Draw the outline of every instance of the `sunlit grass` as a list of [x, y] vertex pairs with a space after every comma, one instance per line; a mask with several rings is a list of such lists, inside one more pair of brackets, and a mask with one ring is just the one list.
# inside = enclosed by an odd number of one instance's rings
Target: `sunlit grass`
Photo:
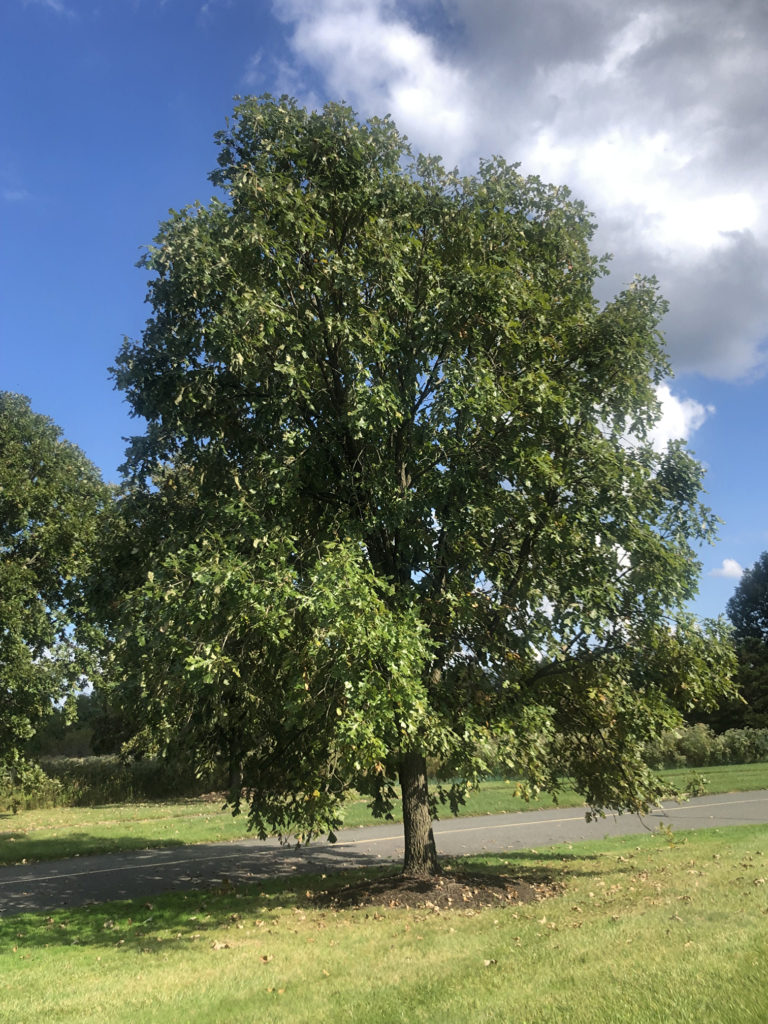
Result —
[[307, 902], [306, 891], [331, 882], [312, 877], [208, 894], [172, 894], [146, 904], [131, 902], [11, 918], [0, 922], [0, 1021], [55, 1022], [325, 1022], [521, 1022], [525, 1024], [699, 1024], [703, 1021], [762, 1024], [768, 1019], [768, 826], [747, 826], [677, 835], [674, 846], [659, 836], [630, 837], [471, 860], [473, 866], [509, 872], [545, 872], [564, 883], [564, 893], [539, 904], [496, 908], [470, 913], [382, 909], [318, 910]]
[[[81, 855], [232, 840], [248, 836], [247, 814], [234, 818], [221, 800], [181, 800], [174, 802], [113, 805], [91, 808], [57, 808], [0, 815], [0, 865]], [[768, 763], [739, 766], [721, 766], [697, 770], [686, 769], [660, 773], [684, 790], [695, 775], [707, 780], [701, 791], [712, 793], [768, 788]], [[490, 781], [471, 793], [460, 815], [480, 815], [549, 808], [556, 804], [551, 796], [544, 795], [527, 803], [515, 795], [514, 783]], [[352, 797], [346, 806], [346, 824], [353, 827], [375, 823], [364, 799]], [[582, 806], [582, 798], [572, 790], [566, 788], [558, 796], [558, 805], [565, 807]], [[398, 803], [395, 807], [394, 820], [401, 821]], [[451, 817], [447, 807], [441, 810], [441, 817]]]
[[[694, 783], [696, 795], [755, 790], [768, 788], [768, 762], [733, 766], [716, 766], [699, 769], [690, 768], [658, 771], [658, 775], [682, 791], [689, 791]], [[470, 793], [466, 803], [460, 810], [459, 816], [493, 814], [552, 808], [556, 806], [567, 807], [584, 806], [583, 797], [566, 785], [557, 795], [557, 799], [549, 794], [542, 794], [529, 801], [515, 795], [515, 781], [486, 781], [475, 791]], [[346, 823], [352, 826], [372, 823], [373, 819], [363, 799], [350, 801], [346, 814]], [[402, 820], [399, 802], [395, 807], [394, 821]], [[440, 811], [440, 818], [451, 817], [449, 809], [444, 806]]]

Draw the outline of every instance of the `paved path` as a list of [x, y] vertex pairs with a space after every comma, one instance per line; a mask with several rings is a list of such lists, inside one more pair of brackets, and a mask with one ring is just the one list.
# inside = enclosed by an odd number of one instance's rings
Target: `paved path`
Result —
[[[403, 858], [402, 828], [399, 824], [340, 830], [336, 844], [319, 841], [299, 850], [268, 841], [250, 839], [193, 846], [66, 859], [16, 867], [0, 867], [0, 916], [112, 900], [144, 898], [169, 890], [198, 888], [228, 880], [235, 883], [303, 872], [331, 872], [347, 867], [364, 866]], [[768, 823], [768, 790], [701, 797], [681, 805], [669, 803], [642, 820], [629, 814], [586, 823], [582, 809], [572, 808], [445, 820], [436, 823], [434, 828], [439, 854], [450, 855], [530, 849], [562, 842], [574, 842], [653, 830], [663, 823], [680, 829]]]

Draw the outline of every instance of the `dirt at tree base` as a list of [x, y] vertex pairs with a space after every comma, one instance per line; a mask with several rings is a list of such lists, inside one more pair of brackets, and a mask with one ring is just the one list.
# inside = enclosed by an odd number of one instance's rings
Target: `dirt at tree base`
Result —
[[434, 877], [425, 879], [403, 875], [385, 876], [348, 885], [339, 889], [314, 894], [312, 902], [321, 906], [339, 908], [371, 907], [384, 908], [423, 909], [438, 911], [471, 912], [490, 907], [515, 906], [539, 902], [562, 892], [566, 887], [560, 882], [544, 878], [528, 879], [494, 874], [447, 871]]

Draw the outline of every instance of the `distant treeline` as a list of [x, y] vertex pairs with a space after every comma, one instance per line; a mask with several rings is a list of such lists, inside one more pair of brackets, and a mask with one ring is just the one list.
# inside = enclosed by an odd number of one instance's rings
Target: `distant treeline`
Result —
[[[20, 774], [0, 773], [0, 811], [49, 806], [92, 806], [100, 804], [193, 797], [210, 792], [223, 792], [227, 787], [226, 774], [198, 778], [184, 762], [161, 759], [126, 760], [112, 754], [97, 756], [59, 756], [42, 758], [41, 766], [27, 765]], [[718, 735], [707, 725], [697, 724], [678, 730], [664, 733], [659, 740], [646, 746], [645, 759], [651, 769], [678, 768], [701, 768], [716, 765], [731, 765], [768, 761], [768, 728], [730, 729]], [[490, 751], [487, 759], [490, 776], [505, 776], [503, 765], [495, 763]], [[81, 724], [68, 735], [84, 734], [90, 727]]]

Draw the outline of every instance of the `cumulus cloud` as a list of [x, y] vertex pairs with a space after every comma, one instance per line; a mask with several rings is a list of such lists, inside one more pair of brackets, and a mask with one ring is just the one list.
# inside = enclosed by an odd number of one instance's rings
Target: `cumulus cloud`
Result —
[[651, 433], [651, 440], [655, 447], [660, 450], [666, 447], [667, 443], [672, 440], [689, 440], [691, 436], [715, 410], [714, 406], [705, 406], [691, 398], [681, 398], [673, 394], [668, 384], [662, 384], [657, 389], [657, 398], [661, 406], [661, 417]]
[[721, 243], [691, 260], [654, 250], [650, 245], [636, 246], [630, 226], [608, 222], [598, 235], [602, 241], [608, 241], [606, 235], [614, 227], [612, 241], [616, 254], [611, 277], [599, 284], [603, 297], [608, 297], [636, 271], [658, 276], [662, 293], [671, 301], [670, 310], [662, 324], [677, 372], [698, 372], [715, 379], [736, 380], [761, 373], [767, 362], [760, 342], [768, 333], [768, 235], [761, 241], [751, 232], [734, 232], [723, 238]]
[[466, 70], [439, 55], [437, 42], [425, 33], [414, 28], [390, 0], [359, 0], [354, 5], [345, 0], [276, 0], [275, 11], [279, 17], [293, 25], [291, 47], [297, 57], [323, 75], [328, 94], [349, 102], [364, 114], [391, 114], [400, 129], [413, 137], [419, 149], [440, 153], [452, 162], [466, 155], [468, 142], [473, 136], [474, 112], [469, 103], [470, 89]]
[[712, 570], [707, 574], [710, 576], [731, 579], [739, 579], [742, 575], [744, 571], [743, 567], [735, 559], [729, 558], [724, 558], [720, 567]]
[[320, 77], [326, 94], [349, 100], [363, 115], [390, 113], [418, 149], [432, 151], [470, 171], [478, 155], [500, 154], [523, 163], [523, 170], [569, 186], [595, 211], [600, 228], [595, 247], [618, 254], [607, 288], [617, 292], [637, 273], [656, 273], [672, 310], [665, 326], [674, 367], [723, 379], [741, 378], [765, 370], [768, 322], [768, 180], [762, 171], [768, 160], [766, 112], [759, 76], [768, 43], [768, 7], [763, 0], [677, 0], [646, 0], [634, 6], [608, 0], [552, 0], [534, 5], [524, 0], [443, 0], [439, 6], [427, 0], [275, 0], [276, 13], [290, 26], [290, 44], [297, 65]]

